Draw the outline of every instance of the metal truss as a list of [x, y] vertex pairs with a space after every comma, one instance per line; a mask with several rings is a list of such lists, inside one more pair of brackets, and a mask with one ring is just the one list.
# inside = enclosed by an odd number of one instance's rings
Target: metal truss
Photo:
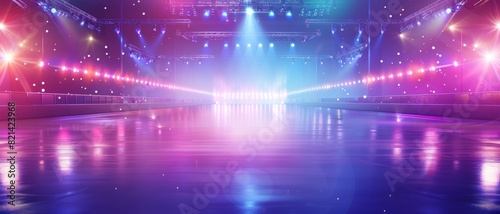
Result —
[[321, 24], [342, 25], [355, 25], [355, 24], [359, 25], [363, 24], [382, 25], [398, 25], [403, 24], [403, 20], [395, 19], [391, 19], [382, 23], [376, 21], [365, 19], [306, 19], [305, 22], [307, 24]]
[[444, 10], [449, 8], [454, 13], [458, 12], [465, 4], [468, 0], [438, 0], [409, 15], [403, 19], [403, 24], [399, 32], [404, 32], [412, 29], [421, 24], [421, 22], [433, 18], [433, 15], [440, 14], [438, 13], [444, 14]]
[[[195, 41], [200, 38], [203, 39], [214, 40], [218, 40], [225, 39], [233, 37], [240, 37], [249, 36], [242, 32], [235, 32], [213, 31], [200, 31], [196, 32], [180, 32], [178, 35], [188, 40]], [[262, 32], [251, 36], [254, 37], [258, 37], [279, 38], [300, 38], [304, 42], [321, 35], [320, 30], [315, 32]]]
[[106, 25], [116, 25], [120, 24], [125, 25], [161, 25], [182, 24], [191, 24], [191, 20], [189, 19], [100, 19], [97, 21], [99, 24]]
[[30, 10], [30, 8], [28, 4], [22, 0], [13, 0], [13, 4], [14, 3], [20, 7], [24, 10], [26, 11]]

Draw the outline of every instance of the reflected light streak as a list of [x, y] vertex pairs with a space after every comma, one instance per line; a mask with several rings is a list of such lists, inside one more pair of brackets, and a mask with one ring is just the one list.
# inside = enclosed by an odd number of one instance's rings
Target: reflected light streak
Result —
[[500, 181], [500, 163], [484, 162], [481, 166], [481, 188], [486, 192], [496, 192]]

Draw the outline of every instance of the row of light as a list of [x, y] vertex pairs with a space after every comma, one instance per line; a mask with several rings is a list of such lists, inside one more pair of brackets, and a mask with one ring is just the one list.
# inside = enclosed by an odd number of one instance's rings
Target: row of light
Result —
[[[245, 13], [248, 15], [252, 15], [257, 12], [251, 7], [247, 7], [245, 10]], [[206, 17], [210, 17], [211, 12], [209, 9], [205, 9], [203, 14], [205, 18]], [[221, 14], [222, 18], [227, 18], [228, 16], [228, 11], [222, 11]], [[286, 11], [285, 15], [288, 17], [292, 17], [292, 13], [291, 9], [290, 9]], [[274, 17], [275, 15], [275, 14], [274, 10], [272, 10], [267, 13], [269, 17]]]
[[[129, 83], [133, 83], [137, 84], [148, 85], [156, 87], [165, 88], [175, 90], [185, 91], [190, 92], [202, 94], [211, 95], [211, 93], [206, 92], [199, 90], [178, 86], [172, 84], [168, 84], [160, 82], [155, 82], [136, 78], [120, 76], [121, 75], [111, 75], [106, 73], [94, 72], [93, 72], [86, 70], [81, 71], [81, 70], [77, 68], [73, 68], [71, 69], [65, 66], [62, 66], [61, 70], [64, 72], [68, 71], [72, 71], [74, 73], [82, 73], [88, 75], [93, 75], [100, 78], [111, 79], [119, 81], [123, 81]], [[44, 64], [40, 64], [41, 67]]]
[[[205, 42], [204, 45], [205, 48], [208, 48], [209, 47], [209, 43], [207, 42]], [[252, 46], [252, 44], [251, 43], [247, 43], [246, 47], [251, 48]], [[269, 43], [269, 47], [272, 48], [275, 46], [274, 43]], [[224, 43], [224, 47], [227, 48], [229, 47], [229, 43], [225, 42], [227, 43]], [[261, 44], [260, 42], [257, 46], [260, 48], [264, 47], [263, 46], [262, 42]], [[238, 42], [237, 44], [236, 42], [235, 47], [239, 48], [241, 46]], [[295, 47], [295, 43], [291, 42], [293, 43], [290, 43], [290, 47]]]
[[213, 93], [214, 98], [231, 99], [286, 99], [287, 94], [286, 93], [286, 92], [277, 93], [277, 92], [272, 93], [268, 92], [265, 93], [261, 92], [249, 92], [229, 93], [218, 93], [217, 92]]
[[[388, 79], [401, 78], [405, 76], [411, 76], [415, 73], [411, 70], [405, 73], [401, 72], [400, 72], [396, 74], [382, 75], [378, 76], [371, 76], [356, 80], [339, 82], [337, 83], [328, 84], [321, 86], [313, 87], [292, 92], [289, 94], [298, 94], [307, 92], [323, 90], [327, 90], [333, 88], [352, 86], [358, 85], [361, 84], [367, 84], [378, 81], [382, 81]], [[433, 67], [429, 68], [428, 71], [437, 71], [437, 68], [433, 66]], [[423, 67], [421, 69], [416, 72], [420, 73], [424, 73], [426, 71]], [[459, 66], [458, 62], [454, 62], [452, 66], [457, 67]], [[443, 66], [439, 68], [450, 67], [448, 66]]]

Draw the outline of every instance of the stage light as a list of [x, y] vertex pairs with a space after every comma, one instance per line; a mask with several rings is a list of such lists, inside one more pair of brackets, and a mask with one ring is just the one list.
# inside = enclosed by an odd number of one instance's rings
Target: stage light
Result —
[[452, 10], [451, 8], [447, 8], [445, 12], [448, 14], [449, 14], [453, 11]]
[[269, 47], [273, 48], [271, 47], [274, 47], [274, 45], [275, 44], [271, 43], [270, 42]]
[[224, 17], [224, 18], [228, 16], [228, 13], [225, 11], [222, 12], [222, 17]]
[[141, 28], [138, 24], [138, 26], [136, 26], [136, 32], [139, 36], [141, 33]]
[[119, 26], [115, 26], [115, 32], [118, 34], [120, 34], [120, 30]]
[[460, 66], [458, 65], [460, 64], [456, 61], [452, 64], [456, 67]]
[[89, 36], [88, 39], [89, 41], [93, 41], [94, 40], [93, 36]]
[[209, 10], [205, 10], [204, 12], [204, 16], [207, 17], [209, 17], [210, 13], [210, 11]]
[[254, 13], [254, 11], [251, 7], [247, 7], [246, 10], [246, 14], [249, 15], [253, 15]]
[[57, 9], [53, 8], [51, 8], [50, 12], [53, 14], [57, 13]]
[[38, 65], [40, 67], [42, 67], [46, 64], [42, 61], [40, 61]]
[[496, 23], [496, 27], [499, 31], [500, 30], [500, 21]]
[[269, 14], [270, 17], [274, 17], [275, 15], [274, 11], [270, 11]]
[[225, 43], [224, 46], [226, 49], [228, 47], [228, 43]]
[[166, 33], [166, 27], [165, 26], [161, 26], [161, 33], [164, 34]]
[[240, 47], [240, 44], [236, 44], [236, 47]]
[[262, 47], [262, 43], [259, 43], [258, 46], [260, 49]]
[[85, 25], [85, 21], [83, 19], [80, 23], [80, 26], [84, 26]]
[[208, 43], [205, 43], [204, 46], [205, 48], [208, 47]]
[[417, 21], [417, 25], [420, 26], [421, 26], [421, 22], [419, 21]]
[[452, 26], [449, 26], [449, 30], [454, 31], [456, 29], [454, 25], [450, 25]]
[[12, 53], [4, 53], [2, 57], [6, 63], [9, 63], [13, 61], [14, 57]]
[[399, 36], [400, 38], [404, 38], [405, 36], [402, 32]]
[[291, 43], [290, 46], [291, 47], [295, 47], [295, 43]]
[[4, 30], [6, 28], [5, 24], [0, 22], [0, 30]]
[[292, 16], [292, 12], [291, 11], [287, 11], [286, 15], [287, 17], [291, 17]]
[[485, 54], [484, 55], [485, 59], [487, 62], [491, 62], [496, 61], [496, 54], [492, 53], [494, 52], [490, 52]]
[[250, 42], [248, 45], [247, 43], [247, 47], [250, 48], [251, 46]]

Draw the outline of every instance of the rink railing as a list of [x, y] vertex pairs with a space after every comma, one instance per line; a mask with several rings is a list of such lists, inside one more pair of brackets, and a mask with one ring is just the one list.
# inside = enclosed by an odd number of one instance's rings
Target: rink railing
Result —
[[56, 105], [79, 104], [102, 104], [125, 103], [183, 103], [206, 102], [211, 102], [211, 99], [182, 99], [174, 98], [152, 97], [143, 97], [121, 96], [99, 95], [68, 94], [50, 93], [24, 92], [0, 92], [0, 103], [5, 104], [11, 101], [16, 102], [16, 105]]
[[500, 105], [500, 92], [489, 92], [485, 93], [473, 93], [451, 94], [434, 94], [412, 95], [404, 95], [382, 96], [371, 96], [352, 98], [331, 98], [309, 99], [288, 99], [286, 103], [370, 103], [405, 104], [461, 104], [465, 103], [487, 105]]

